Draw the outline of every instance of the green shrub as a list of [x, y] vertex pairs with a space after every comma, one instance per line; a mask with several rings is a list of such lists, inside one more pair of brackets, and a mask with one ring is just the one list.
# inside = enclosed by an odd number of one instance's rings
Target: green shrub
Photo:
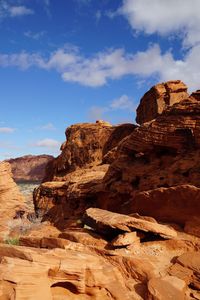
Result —
[[5, 239], [5, 243], [7, 244], [14, 245], [19, 245], [19, 238], [17, 237], [13, 238], [9, 238]]

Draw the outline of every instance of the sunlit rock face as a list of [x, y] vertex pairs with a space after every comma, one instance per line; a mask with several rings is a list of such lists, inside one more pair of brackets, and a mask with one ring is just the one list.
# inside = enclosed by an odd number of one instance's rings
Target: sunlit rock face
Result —
[[[0, 244], [0, 299], [49, 299], [128, 300], [168, 300], [199, 299], [200, 277], [200, 183], [199, 179], [200, 165], [200, 113], [199, 90], [188, 97], [185, 85], [179, 81], [171, 81], [152, 88], [160, 91], [153, 95], [158, 98], [158, 105], [164, 96], [165, 105], [159, 112], [157, 107], [156, 116], [150, 111], [150, 115], [145, 115], [145, 108], [141, 115], [141, 126], [130, 124], [113, 126], [101, 120], [94, 124], [81, 124], [73, 125], [67, 129], [67, 141], [61, 146], [62, 155], [47, 164], [45, 180], [34, 192], [34, 205], [36, 213], [41, 218], [42, 222], [33, 219], [33, 224], [16, 239], [9, 242], [13, 243], [17, 241], [19, 245]], [[23, 213], [23, 201], [16, 186], [10, 175], [9, 165], [3, 162], [0, 166], [0, 199], [2, 206], [0, 225], [1, 232], [9, 232], [6, 222]], [[155, 97], [149, 103], [155, 105]]]
[[[172, 105], [168, 104], [165, 108], [156, 118], [145, 116], [145, 110], [142, 117], [152, 119], [137, 128], [118, 145], [116, 158], [111, 164], [103, 180], [104, 184], [104, 189], [99, 193], [97, 206], [106, 209], [125, 213], [136, 212], [152, 216], [162, 221], [177, 222], [183, 225], [191, 218], [198, 216], [200, 212], [199, 201], [199, 189], [200, 185], [199, 181], [200, 159], [200, 104], [198, 96], [199, 92], [192, 93], [191, 97], [186, 95], [185, 85], [180, 82], [170, 82], [172, 81], [153, 87], [153, 90], [164, 86], [168, 86], [168, 96], [170, 100], [174, 93], [185, 93], [183, 99], [180, 98], [177, 102]], [[150, 102], [156, 100], [156, 93]], [[152, 89], [144, 95], [148, 95], [152, 93]], [[142, 99], [139, 108], [143, 106], [143, 97]], [[139, 117], [141, 113], [140, 108], [137, 112]], [[158, 101], [160, 96], [157, 93]]]
[[142, 124], [146, 122], [150, 121], [154, 119], [164, 111], [168, 106], [172, 106], [172, 105], [181, 101], [184, 99], [188, 98], [187, 87], [182, 81], [178, 80], [174, 81], [169, 81], [164, 83], [158, 84], [154, 86], [143, 96], [137, 109], [137, 114], [136, 121], [138, 124]]
[[124, 124], [116, 126], [111, 126], [108, 122], [98, 121], [95, 123], [86, 123], [73, 125], [66, 129], [66, 141], [61, 148], [62, 152], [58, 157], [47, 165], [45, 181], [34, 192], [34, 203], [37, 214], [44, 216], [44, 220], [49, 220], [58, 226], [64, 226], [68, 218], [76, 217], [80, 217], [87, 208], [95, 205], [97, 192], [101, 190], [102, 180], [108, 169], [110, 163], [116, 159], [117, 153], [117, 147], [120, 142], [136, 129], [137, 126], [132, 124]]
[[11, 168], [8, 162], [0, 162], [0, 217], [0, 239], [4, 239], [8, 236], [13, 224], [15, 223], [14, 219], [18, 217], [22, 214], [25, 209], [25, 200], [21, 193], [20, 193], [19, 189], [17, 185], [12, 178]]
[[[94, 124], [81, 124], [73, 125], [66, 130], [67, 141], [61, 146], [62, 154], [50, 164], [46, 180], [34, 193], [34, 202], [36, 210], [44, 216], [44, 220], [49, 220], [55, 224], [64, 223], [71, 217], [79, 218], [87, 207], [97, 207], [123, 213], [137, 212], [158, 218], [161, 221], [177, 222], [183, 225], [190, 219], [197, 216], [199, 208], [197, 201], [198, 196], [200, 161], [200, 104], [198, 96], [198, 91], [189, 96], [186, 85], [180, 81], [171, 81], [154, 86], [142, 99], [137, 111], [137, 118], [144, 118], [140, 123], [146, 122], [140, 126], [128, 124], [114, 126], [102, 121], [98, 121]], [[156, 115], [146, 115], [145, 109], [142, 108], [146, 103], [151, 106], [162, 101], [166, 103]], [[189, 210], [185, 204], [185, 193], [198, 195], [190, 198], [193, 204]], [[182, 210], [180, 215], [176, 209], [177, 205]], [[160, 194], [163, 201], [158, 200]]]

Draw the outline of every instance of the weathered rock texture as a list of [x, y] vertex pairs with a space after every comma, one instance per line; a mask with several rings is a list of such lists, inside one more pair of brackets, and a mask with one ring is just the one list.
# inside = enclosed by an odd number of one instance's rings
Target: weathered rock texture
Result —
[[153, 87], [142, 99], [137, 112], [137, 118], [139, 123], [147, 122], [138, 127], [129, 124], [113, 127], [101, 121], [94, 124], [80, 124], [71, 126], [66, 132], [67, 140], [62, 147], [62, 153], [53, 163], [51, 175], [48, 182], [43, 183], [35, 193], [34, 202], [36, 210], [44, 216], [42, 220], [49, 220], [57, 226], [67, 224], [70, 218], [80, 218], [86, 208], [91, 207], [98, 207], [104, 209], [127, 214], [134, 213], [139, 213], [154, 217], [159, 221], [176, 223], [187, 228], [186, 223], [200, 215], [199, 193], [200, 183], [199, 177], [200, 163], [200, 111], [199, 90], [189, 97], [185, 84], [179, 81], [170, 81]]
[[93, 228], [98, 232], [105, 234], [110, 231], [117, 230], [124, 232], [129, 232], [137, 230], [135, 229], [145, 232], [150, 232], [161, 236], [167, 238], [172, 238], [178, 236], [175, 230], [165, 225], [160, 224], [137, 218], [111, 212], [97, 208], [88, 208], [84, 216], [84, 222], [89, 226]]
[[[122, 244], [120, 249], [112, 250], [102, 248], [106, 243], [101, 237], [94, 233], [96, 225], [93, 221], [93, 230], [81, 231], [70, 231], [63, 233], [58, 237], [25, 237], [20, 239], [21, 246], [15, 246], [0, 244], [0, 294], [2, 299], [16, 300], [29, 299], [72, 299], [104, 300], [115, 299], [135, 300], [168, 299], [198, 299], [191, 296], [198, 293], [199, 285], [199, 259], [200, 239], [185, 235], [175, 237], [169, 240], [155, 241], [126, 245]], [[119, 229], [113, 223], [114, 217], [105, 220], [106, 226], [110, 226], [118, 235]], [[101, 217], [101, 210], [95, 210], [95, 216]], [[94, 216], [94, 211], [88, 210], [87, 214]], [[154, 221], [148, 221], [152, 226], [156, 226]], [[185, 273], [181, 272], [180, 268], [184, 269]]]
[[200, 183], [199, 179], [200, 161], [200, 102], [192, 97], [170, 106], [159, 116], [154, 120], [144, 124], [137, 128], [125, 139], [119, 145], [117, 150], [118, 156], [110, 166], [104, 178], [104, 190], [99, 194], [97, 206], [106, 209], [125, 213], [136, 212], [154, 217], [161, 221], [168, 222], [176, 222], [182, 225], [192, 217], [199, 216], [200, 212], [199, 197], [199, 191]]
[[36, 181], [41, 182], [43, 179], [45, 175], [45, 171], [46, 167], [47, 164], [54, 159], [54, 157], [49, 155], [36, 155], [38, 156], [31, 155], [27, 155], [25, 156], [13, 159], [9, 159], [8, 161], [10, 164], [12, 169], [13, 177], [16, 182], [25, 182]]
[[164, 83], [158, 84], [151, 88], [142, 98], [140, 104], [137, 109], [137, 114], [136, 121], [138, 124], [142, 124], [156, 118], [159, 115], [169, 106], [171, 106], [175, 103], [179, 102], [189, 96], [187, 92], [187, 87], [184, 83], [179, 80], [175, 80], [177, 81], [169, 81]]
[[61, 155], [53, 161], [46, 168], [50, 170], [45, 179], [45, 181], [34, 193], [34, 201], [35, 209], [38, 215], [44, 216], [43, 220], [48, 220], [52, 222], [56, 225], [63, 228], [67, 223], [67, 219], [76, 217], [80, 218], [87, 207], [96, 206], [96, 199], [97, 191], [102, 191], [102, 180], [108, 169], [110, 163], [116, 159], [117, 153], [117, 145], [132, 132], [137, 126], [130, 124], [125, 124], [117, 126], [111, 126], [108, 122], [98, 121], [94, 124], [89, 123], [73, 125], [66, 130], [66, 142], [61, 146], [62, 151]]
[[121, 140], [132, 132], [136, 126], [132, 124], [124, 124], [120, 126], [113, 126], [107, 122], [101, 121], [101, 120], [94, 123], [84, 123], [73, 125], [66, 129], [66, 141], [62, 144], [61, 148], [62, 152], [53, 162], [49, 164], [48, 169], [49, 167], [45, 181], [65, 181], [65, 175], [78, 169], [89, 168], [99, 165], [102, 161], [103, 157], [110, 151], [114, 149]]
[[23, 197], [20, 193], [18, 188], [15, 182], [13, 181], [11, 172], [11, 168], [8, 162], [0, 162], [0, 239], [4, 239], [8, 236], [13, 224], [14, 224], [14, 218], [20, 217], [20, 215], [24, 212], [25, 208], [25, 202]]

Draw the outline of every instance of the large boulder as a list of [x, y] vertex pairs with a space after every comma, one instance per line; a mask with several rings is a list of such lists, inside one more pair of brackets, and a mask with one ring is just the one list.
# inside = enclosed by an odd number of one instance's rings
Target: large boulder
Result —
[[165, 107], [171, 106], [175, 103], [179, 102], [189, 96], [187, 92], [187, 87], [184, 83], [179, 80], [175, 80], [177, 81], [169, 81], [164, 83], [158, 84], [154, 86], [143, 96], [137, 109], [137, 114], [136, 121], [138, 124], [142, 124], [156, 118], [159, 115], [167, 108]]
[[88, 208], [84, 216], [84, 222], [89, 226], [93, 228], [98, 232], [105, 234], [109, 232], [117, 231], [128, 232], [135, 231], [136, 229], [140, 231], [154, 233], [166, 238], [172, 238], [178, 236], [175, 230], [165, 225], [160, 224], [142, 219], [137, 218], [130, 216], [115, 213], [104, 210], [97, 208]]

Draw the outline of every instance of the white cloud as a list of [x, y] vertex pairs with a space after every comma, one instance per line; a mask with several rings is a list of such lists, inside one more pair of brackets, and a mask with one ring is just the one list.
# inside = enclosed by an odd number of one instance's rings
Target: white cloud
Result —
[[110, 107], [112, 109], [117, 109], [128, 110], [135, 111], [135, 107], [136, 108], [134, 104], [132, 99], [130, 97], [126, 95], [123, 95], [119, 97], [120, 98], [115, 99], [111, 102]]
[[34, 11], [31, 9], [24, 6], [9, 6], [9, 13], [11, 17], [16, 17], [25, 15], [29, 15], [34, 14]]
[[190, 1], [186, 0], [150, 0], [124, 0], [121, 8], [113, 15], [120, 14], [125, 16], [134, 30], [141, 31], [147, 34], [157, 33], [161, 35], [178, 34], [183, 38], [183, 44], [186, 46], [190, 46], [200, 42], [200, 13], [199, 15], [200, 7], [200, 0], [194, 0]]
[[37, 147], [55, 148], [59, 147], [60, 146], [60, 142], [57, 141], [57, 140], [46, 138], [47, 139], [40, 140], [32, 144], [32, 146]]
[[169, 50], [164, 53], [161, 52], [159, 45], [155, 44], [150, 46], [147, 50], [138, 52], [135, 54], [127, 53], [122, 49], [109, 49], [109, 50], [97, 53], [91, 57], [83, 57], [76, 48], [67, 48], [59, 49], [53, 53], [49, 57], [44, 57], [37, 53], [29, 53], [25, 52], [10, 54], [0, 54], [0, 67], [17, 67], [23, 70], [25, 70], [31, 67], [35, 67], [47, 70], [55, 70], [60, 73], [63, 80], [67, 82], [72, 82], [91, 87], [99, 87], [105, 85], [110, 80], [116, 80], [128, 75], [131, 76], [137, 76], [138, 80], [150, 78], [152, 76], [156, 76], [157, 81], [162, 81], [176, 79], [181, 79], [192, 89], [198, 89], [200, 86], [199, 80], [200, 76], [200, 62], [199, 57], [200, 49], [200, 45], [197, 45], [189, 49], [183, 59], [179, 60], [175, 59]]
[[7, 127], [0, 127], [0, 133], [13, 133], [16, 129], [15, 128]]

